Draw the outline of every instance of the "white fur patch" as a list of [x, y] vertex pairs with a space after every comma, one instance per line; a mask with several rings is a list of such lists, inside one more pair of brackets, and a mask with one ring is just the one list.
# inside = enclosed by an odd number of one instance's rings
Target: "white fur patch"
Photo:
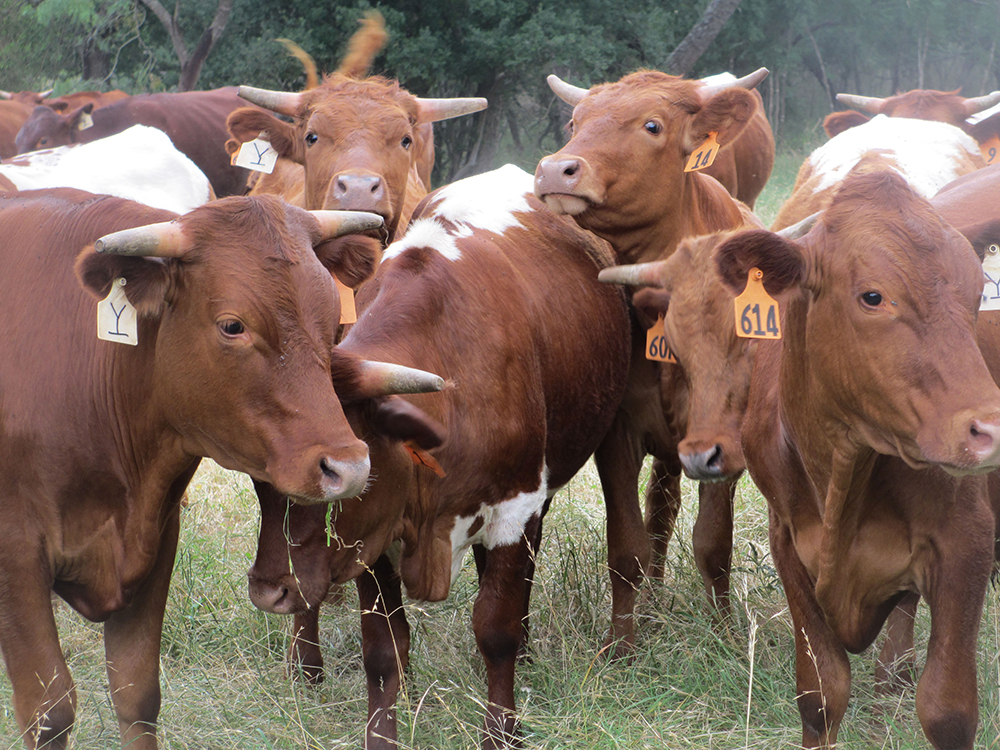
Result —
[[919, 194], [930, 199], [946, 184], [961, 175], [956, 166], [979, 154], [979, 147], [973, 139], [958, 128], [944, 123], [879, 115], [866, 123], [842, 132], [814, 151], [809, 158], [815, 174], [822, 176], [814, 190], [818, 193], [841, 181], [866, 152], [876, 149], [887, 150], [898, 167], [897, 171]]

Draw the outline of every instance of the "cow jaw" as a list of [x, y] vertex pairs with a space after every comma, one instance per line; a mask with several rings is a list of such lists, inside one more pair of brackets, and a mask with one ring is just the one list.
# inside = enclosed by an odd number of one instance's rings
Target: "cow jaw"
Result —
[[542, 198], [549, 210], [556, 214], [574, 216], [581, 214], [587, 209], [589, 205], [587, 201], [581, 197], [565, 194], [553, 193], [544, 195]]

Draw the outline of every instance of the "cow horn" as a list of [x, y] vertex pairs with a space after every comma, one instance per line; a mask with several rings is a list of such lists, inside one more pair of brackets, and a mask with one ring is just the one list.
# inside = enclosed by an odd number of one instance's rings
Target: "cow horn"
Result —
[[602, 282], [634, 286], [661, 286], [663, 261], [657, 261], [638, 264], [614, 266], [599, 271], [598, 280]]
[[106, 235], [95, 241], [94, 246], [96, 252], [101, 253], [127, 256], [177, 258], [182, 256], [186, 248], [186, 242], [180, 225], [175, 222], [164, 222], [128, 229]]
[[730, 82], [725, 82], [717, 84], [704, 86], [699, 93], [704, 101], [723, 91], [734, 88], [740, 88], [751, 90], [761, 83], [769, 74], [769, 69], [762, 67], [754, 72]]
[[487, 109], [488, 103], [485, 98], [455, 98], [427, 99], [416, 97], [418, 109], [418, 122], [423, 123], [430, 123], [453, 118]]
[[574, 86], [561, 80], [558, 76], [552, 74], [547, 76], [546, 80], [550, 88], [557, 97], [574, 107], [589, 93], [590, 90]]
[[0, 90], [0, 98], [4, 99], [8, 99], [8, 100], [13, 98], [13, 94], [11, 92], [3, 91], [5, 90]]
[[806, 235], [813, 227], [823, 212], [819, 211], [794, 224], [776, 231], [776, 234], [787, 240], [796, 240]]
[[252, 103], [277, 113], [298, 118], [303, 101], [303, 93], [282, 92], [267, 90], [241, 85], [238, 89], [238, 96]]
[[361, 233], [370, 230], [380, 228], [384, 222], [382, 217], [377, 214], [361, 211], [315, 210], [310, 212], [319, 223], [322, 236], [324, 240], [330, 239], [344, 235]]
[[978, 97], [966, 99], [964, 103], [966, 116], [971, 116], [1000, 103], [1000, 91], [991, 92], [993, 93]]
[[885, 100], [881, 98], [869, 97], [864, 96], [838, 93], [836, 96], [837, 101], [854, 110], [877, 115], [881, 113], [881, 109], [884, 104]]
[[360, 384], [357, 398], [370, 398], [400, 394], [410, 394], [436, 392], [444, 389], [445, 381], [440, 376], [418, 369], [398, 365], [367, 360], [359, 360]]
[[54, 91], [54, 87], [47, 90], [37, 94], [38, 99], [43, 99], [49, 97]]

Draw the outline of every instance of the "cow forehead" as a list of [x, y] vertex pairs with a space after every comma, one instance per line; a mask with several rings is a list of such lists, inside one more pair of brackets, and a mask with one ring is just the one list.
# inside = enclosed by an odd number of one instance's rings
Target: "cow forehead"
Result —
[[331, 133], [338, 136], [349, 133], [361, 133], [389, 137], [396, 134], [402, 135], [412, 129], [414, 120], [403, 105], [397, 102], [389, 100], [372, 100], [354, 96], [341, 96], [322, 101], [313, 111], [308, 120], [307, 128], [322, 133]]
[[647, 71], [630, 75], [615, 83], [596, 87], [579, 103], [574, 111], [574, 120], [578, 122], [604, 115], [611, 116], [617, 121], [622, 122], [656, 113], [666, 117], [693, 113], [701, 107], [697, 92], [701, 83]]

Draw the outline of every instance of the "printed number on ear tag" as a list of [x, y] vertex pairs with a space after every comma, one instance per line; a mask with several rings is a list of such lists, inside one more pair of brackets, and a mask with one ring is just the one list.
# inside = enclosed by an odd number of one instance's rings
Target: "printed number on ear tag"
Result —
[[984, 280], [984, 286], [980, 310], [987, 311], [1000, 310], [1000, 244], [994, 243], [987, 246], [983, 262]]
[[272, 173], [278, 157], [277, 153], [268, 141], [259, 137], [254, 140], [243, 144], [232, 161], [234, 165], [257, 171], [269, 174]]
[[715, 159], [720, 149], [716, 139], [718, 134], [717, 131], [711, 131], [708, 135], [707, 139], [691, 154], [684, 169], [685, 172], [697, 171], [711, 166]]
[[357, 320], [355, 302], [353, 289], [345, 285], [334, 275], [335, 284], [340, 297], [341, 309], [341, 317], [339, 322], [342, 324], [354, 324]]
[[126, 279], [117, 277], [108, 296], [98, 304], [98, 339], [136, 346], [138, 342], [137, 333], [137, 319], [136, 310], [126, 297], [124, 289]]
[[653, 326], [647, 331], [646, 350], [646, 358], [649, 360], [673, 363], [677, 363], [677, 360], [668, 346], [665, 334], [665, 325], [663, 316], [661, 315]]
[[756, 267], [749, 271], [747, 285], [743, 293], [735, 299], [736, 333], [740, 338], [781, 339], [780, 322], [777, 302], [767, 294], [762, 284], [763, 273]]
[[995, 135], [981, 145], [981, 152], [987, 164], [990, 165], [997, 162], [997, 157], [1000, 156], [1000, 136]]

